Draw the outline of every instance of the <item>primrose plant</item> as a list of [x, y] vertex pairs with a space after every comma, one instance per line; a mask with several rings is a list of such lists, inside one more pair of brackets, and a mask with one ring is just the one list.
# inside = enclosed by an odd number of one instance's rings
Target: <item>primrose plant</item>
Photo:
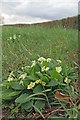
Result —
[[13, 104], [13, 107], [10, 109], [15, 112], [16, 112], [16, 108], [18, 113], [19, 109], [23, 110], [24, 111], [30, 112], [33, 110], [40, 113], [43, 118], [43, 114], [42, 113], [44, 109], [50, 107], [51, 109], [51, 103], [50, 103], [52, 98], [54, 98], [55, 92], [58, 90], [63, 91], [63, 92], [68, 94], [68, 91], [67, 93], [66, 88], [70, 85], [75, 85], [75, 82], [77, 78], [77, 69], [75, 66], [69, 67], [63, 62], [60, 60], [56, 60], [49, 58], [48, 58], [41, 57], [36, 60], [32, 61], [32, 64], [29, 66], [22, 67], [21, 69], [14, 71], [11, 72], [7, 80], [3, 82], [2, 87], [3, 85], [2, 97], [4, 106], [8, 101], [8, 105], [10, 105], [6, 107], [8, 107], [11, 105]]

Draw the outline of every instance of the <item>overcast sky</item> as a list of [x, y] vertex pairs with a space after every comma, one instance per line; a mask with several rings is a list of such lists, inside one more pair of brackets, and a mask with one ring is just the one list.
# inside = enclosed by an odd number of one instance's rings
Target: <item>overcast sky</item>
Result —
[[77, 15], [78, 13], [78, 4], [79, 0], [2, 0], [1, 15], [2, 16], [4, 17], [4, 23], [6, 24], [23, 23], [33, 23], [47, 21], [51, 20], [55, 20], [64, 18]]

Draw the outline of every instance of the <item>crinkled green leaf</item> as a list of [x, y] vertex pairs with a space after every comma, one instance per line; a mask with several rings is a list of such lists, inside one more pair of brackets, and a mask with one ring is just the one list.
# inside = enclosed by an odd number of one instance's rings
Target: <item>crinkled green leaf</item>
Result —
[[35, 73], [36, 72], [40, 71], [41, 68], [40, 67], [37, 63], [34, 68]]
[[34, 81], [37, 79], [38, 79], [35, 75], [31, 75], [26, 77], [29, 78], [27, 79]]
[[53, 79], [54, 80], [52, 80], [46, 85], [49, 86], [57, 86], [58, 84], [58, 82], [57, 81]]
[[[45, 101], [44, 101], [39, 100], [35, 102], [34, 106], [40, 110], [42, 110], [45, 106]], [[37, 113], [36, 109], [35, 110]]]
[[17, 82], [11, 82], [11, 87], [15, 90], [21, 90], [25, 89], [25, 86], [19, 84], [19, 82], [15, 81]]
[[23, 109], [28, 112], [30, 112], [32, 109], [33, 108], [32, 105], [34, 101], [35, 100], [32, 100], [23, 104], [22, 105], [22, 109]]
[[27, 94], [25, 93], [21, 95], [14, 101], [17, 103], [18, 103], [22, 104], [27, 102], [26, 98], [30, 95]]
[[7, 90], [2, 91], [2, 99], [4, 100], [8, 100], [12, 99], [18, 95], [19, 95], [21, 91], [14, 91], [9, 89]]
[[24, 85], [27, 87], [29, 85], [31, 81], [29, 79], [25, 79], [24, 81]]
[[33, 90], [34, 93], [39, 93], [43, 91], [43, 87], [41, 85], [37, 85]]
[[43, 75], [40, 71], [35, 73], [37, 74], [35, 75], [38, 75], [39, 78], [42, 78], [43, 76]]
[[52, 76], [51, 74], [51, 78], [57, 80], [59, 82], [63, 83], [63, 78], [61, 74], [56, 71], [53, 71]]
[[49, 78], [45, 76], [44, 76], [40, 79], [43, 81], [47, 83], [49, 82]]

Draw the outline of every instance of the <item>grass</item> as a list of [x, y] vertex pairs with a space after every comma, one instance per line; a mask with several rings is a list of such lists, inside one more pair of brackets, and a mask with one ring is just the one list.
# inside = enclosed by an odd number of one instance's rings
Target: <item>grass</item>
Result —
[[[28, 65], [32, 59], [35, 59], [39, 57], [37, 56], [50, 57], [51, 57], [55, 59], [64, 59], [70, 66], [72, 62], [73, 61], [77, 61], [77, 57], [78, 39], [78, 34], [77, 30], [73, 29], [66, 29], [66, 30], [62, 27], [49, 27], [37, 26], [25, 27], [7, 26], [3, 26], [2, 31], [2, 48], [3, 54], [2, 59], [3, 75], [3, 79], [6, 79], [7, 75], [8, 77], [9, 71], [10, 71], [26, 64]], [[15, 40], [10, 40], [9, 38], [14, 35], [16, 35], [17, 37]], [[18, 36], [19, 35], [21, 35], [21, 37], [19, 39]]]

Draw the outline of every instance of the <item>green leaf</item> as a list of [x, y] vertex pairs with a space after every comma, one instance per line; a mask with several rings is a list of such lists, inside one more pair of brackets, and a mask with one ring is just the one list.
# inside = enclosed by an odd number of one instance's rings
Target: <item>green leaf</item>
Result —
[[38, 97], [32, 97], [32, 100], [44, 100], [45, 102], [45, 99], [41, 97], [42, 98]]
[[[34, 105], [34, 106], [40, 110], [41, 112], [42, 110], [45, 106], [45, 101], [37, 100]], [[37, 112], [38, 112], [36, 109], [34, 110]]]
[[34, 67], [32, 68], [31, 69], [29, 73], [30, 76], [34, 76], [35, 72], [34, 71]]
[[60, 74], [56, 71], [54, 71], [51, 76], [52, 79], [56, 79], [58, 82], [63, 83], [63, 78], [61, 74]]
[[7, 90], [2, 91], [2, 99], [4, 100], [8, 100], [12, 99], [18, 95], [19, 95], [21, 91], [14, 91], [9, 89]]
[[51, 69], [55, 66], [54, 65], [51, 61], [49, 64], [49, 68]]
[[38, 93], [43, 91], [43, 87], [41, 85], [37, 85], [33, 90], [34, 93]]
[[27, 76], [28, 79], [34, 81], [38, 79], [35, 75], [34, 75]]
[[37, 74], [35, 75], [38, 75], [39, 78], [42, 78], [43, 76], [43, 75], [40, 71], [35, 73]]
[[37, 63], [34, 68], [35, 73], [36, 72], [40, 71], [41, 68], [40, 67]]
[[51, 80], [47, 85], [48, 86], [57, 86], [58, 84], [59, 83], [55, 80]]
[[48, 92], [52, 91], [50, 90], [52, 89], [47, 89], [42, 91], [43, 93]]
[[[15, 101], [17, 103], [18, 103], [22, 104], [27, 102], [31, 100], [32, 98], [33, 100], [33, 97], [41, 95], [42, 97], [42, 95], [46, 97], [46, 99], [47, 99], [46, 94], [39, 92], [41, 93], [32, 94], [30, 95], [25, 93], [18, 97]], [[47, 100], [47, 101], [48, 101], [49, 100]]]
[[32, 105], [34, 101], [32, 100], [26, 103], [22, 104], [21, 108], [28, 112], [30, 112], [32, 109], [33, 108]]
[[45, 76], [44, 76], [40, 79], [43, 81], [47, 83], [49, 82], [49, 78]]
[[49, 63], [46, 61], [44, 61], [43, 64], [43, 66], [48, 67]]
[[67, 74], [68, 71], [68, 68], [65, 62], [63, 62], [62, 65], [62, 72], [64, 76], [67, 76], [68, 72]]
[[30, 83], [31, 81], [27, 79], [24, 80], [24, 85], [27, 87]]
[[17, 103], [18, 103], [22, 104], [27, 102], [26, 98], [30, 95], [27, 94], [25, 93], [21, 95], [14, 101]]
[[36, 73], [40, 79], [44, 81], [45, 82], [49, 82], [50, 77], [46, 74], [42, 74], [41, 72], [36, 72]]
[[25, 86], [19, 85], [19, 82], [15, 81], [17, 82], [11, 82], [11, 87], [15, 90], [21, 90], [25, 89]]

